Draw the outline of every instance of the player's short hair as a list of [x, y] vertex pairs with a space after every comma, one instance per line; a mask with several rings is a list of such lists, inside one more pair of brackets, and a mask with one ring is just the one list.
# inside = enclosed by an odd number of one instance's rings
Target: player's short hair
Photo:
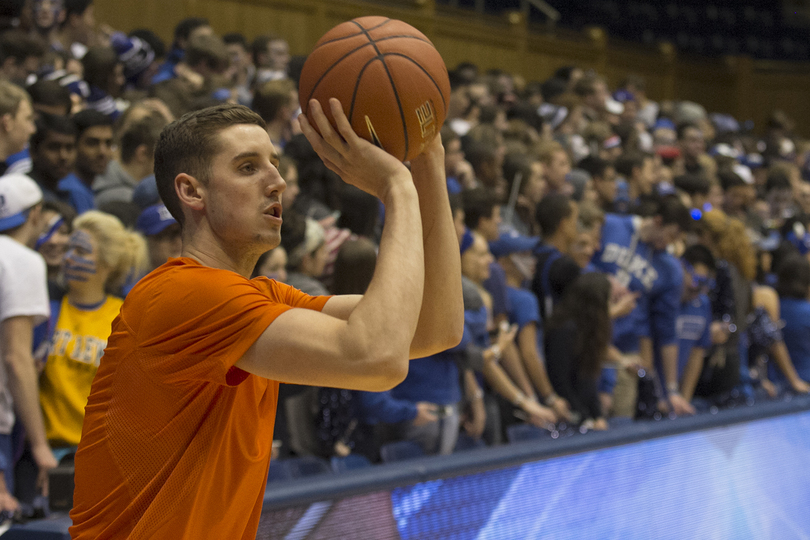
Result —
[[266, 129], [266, 125], [262, 118], [245, 106], [225, 103], [186, 114], [163, 129], [155, 148], [155, 174], [158, 191], [163, 202], [172, 215], [182, 226], [184, 222], [183, 212], [173, 182], [179, 173], [186, 173], [206, 184], [211, 174], [211, 164], [213, 157], [219, 150], [217, 134], [224, 129], [238, 124], [251, 124]]

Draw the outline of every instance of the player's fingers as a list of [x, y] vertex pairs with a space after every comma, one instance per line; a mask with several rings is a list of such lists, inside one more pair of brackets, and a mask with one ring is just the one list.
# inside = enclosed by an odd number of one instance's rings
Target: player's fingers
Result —
[[341, 104], [339, 100], [335, 98], [330, 98], [329, 103], [338, 131], [346, 143], [352, 144], [358, 140], [359, 138], [353, 130], [349, 121], [344, 112]]
[[302, 113], [299, 117], [299, 124], [304, 135], [324, 162], [328, 161], [332, 163], [341, 157], [339, 152], [323, 139], [323, 137], [316, 131], [307, 117]]
[[312, 119], [314, 120], [324, 140], [338, 152], [344, 155], [348, 150], [348, 145], [334, 129], [330, 123], [319, 101], [312, 99], [309, 104], [309, 108]]

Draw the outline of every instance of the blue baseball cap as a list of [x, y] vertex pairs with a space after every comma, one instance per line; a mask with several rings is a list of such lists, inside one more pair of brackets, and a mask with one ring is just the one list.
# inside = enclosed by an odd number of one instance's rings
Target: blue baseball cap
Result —
[[521, 235], [515, 231], [511, 231], [503, 234], [496, 240], [489, 244], [492, 255], [497, 258], [509, 255], [515, 253], [533, 251], [539, 241], [539, 237], [529, 237]]
[[157, 204], [148, 207], [144, 210], [137, 219], [135, 227], [138, 231], [147, 236], [153, 236], [158, 234], [165, 230], [168, 226], [179, 223], [173, 217], [164, 204]]

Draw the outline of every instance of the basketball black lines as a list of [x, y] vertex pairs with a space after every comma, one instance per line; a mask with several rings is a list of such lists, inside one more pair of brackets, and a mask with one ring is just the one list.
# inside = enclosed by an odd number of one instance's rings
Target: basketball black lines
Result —
[[[362, 30], [373, 47], [384, 68], [390, 84], [393, 91], [394, 95], [400, 115], [403, 131], [405, 146], [404, 154], [402, 160], [404, 160], [407, 156], [409, 148], [409, 140], [406, 121], [400, 98], [395, 84], [393, 78], [382, 54], [375, 42], [366, 29], [361, 25], [355, 21], [350, 21]], [[357, 85], [359, 85], [360, 79], [359, 77], [355, 84], [355, 88], [353, 94], [357, 92]], [[351, 123], [351, 116], [349, 120]]]
[[[414, 36], [406, 35], [396, 35], [392, 36], [388, 36], [372, 41], [367, 42], [360, 45], [345, 54], [333, 63], [321, 76], [315, 84], [307, 97], [307, 103], [312, 97], [312, 96], [324, 78], [341, 62], [356, 52], [367, 47], [372, 46], [377, 42], [387, 41], [393, 39], [413, 39], [430, 45], [429, 41]], [[342, 40], [343, 38], [338, 38], [322, 44], [330, 43]], [[346, 38], [363, 35], [363, 31], [359, 33], [350, 36], [346, 36]]]
[[[355, 34], [350, 35], [332, 39], [319, 44], [313, 49], [313, 51], [321, 47], [328, 44], [344, 40], [363, 35], [362, 31]], [[374, 30], [379, 28], [391, 21], [391, 19], [387, 19], [379, 24], [368, 29], [368, 31]]]

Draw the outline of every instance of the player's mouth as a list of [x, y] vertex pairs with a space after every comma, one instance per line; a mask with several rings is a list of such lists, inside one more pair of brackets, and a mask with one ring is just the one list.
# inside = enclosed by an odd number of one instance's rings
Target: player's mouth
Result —
[[279, 221], [280, 223], [282, 220], [282, 207], [280, 203], [275, 203], [269, 207], [264, 211], [264, 215]]

